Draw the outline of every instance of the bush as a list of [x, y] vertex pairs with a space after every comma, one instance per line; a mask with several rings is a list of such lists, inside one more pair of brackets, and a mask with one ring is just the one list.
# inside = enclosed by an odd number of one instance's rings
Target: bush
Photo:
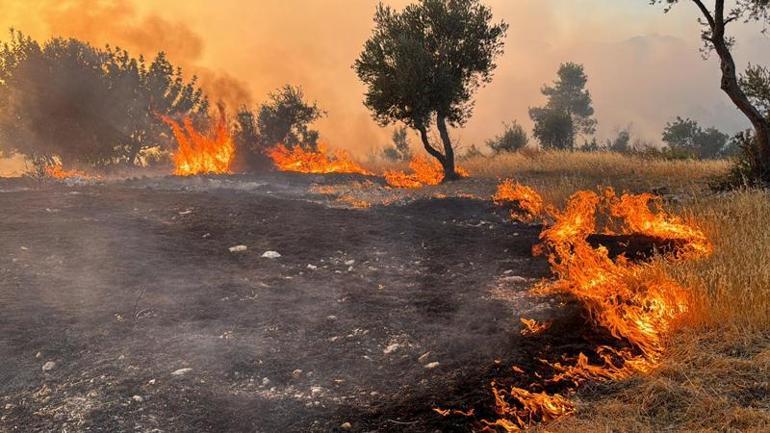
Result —
[[504, 124], [504, 132], [501, 134], [487, 141], [486, 145], [492, 149], [495, 153], [508, 152], [516, 152], [527, 146], [529, 138], [523, 127], [515, 121], [509, 124], [508, 123]]

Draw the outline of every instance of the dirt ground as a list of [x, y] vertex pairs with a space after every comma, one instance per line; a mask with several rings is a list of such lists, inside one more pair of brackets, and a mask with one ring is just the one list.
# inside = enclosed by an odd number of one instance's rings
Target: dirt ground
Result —
[[[346, 176], [298, 176], [278, 174], [263, 177], [201, 178], [148, 178], [100, 183], [42, 183], [18, 180], [0, 180], [0, 418], [1, 432], [399, 432], [470, 431], [472, 422], [462, 417], [441, 417], [431, 408], [489, 408], [489, 382], [511, 365], [533, 358], [538, 349], [521, 338], [519, 316], [541, 319], [555, 315], [556, 301], [530, 298], [525, 292], [537, 280], [550, 275], [545, 260], [530, 255], [540, 227], [511, 223], [489, 200], [495, 184], [464, 182], [382, 201], [365, 210], [342, 206], [337, 197], [312, 193], [319, 183], [328, 186], [360, 181]], [[267, 251], [278, 251], [280, 258], [261, 257]], [[247, 251], [231, 252], [229, 247], [246, 245]], [[453, 198], [446, 188], [463, 193]]]

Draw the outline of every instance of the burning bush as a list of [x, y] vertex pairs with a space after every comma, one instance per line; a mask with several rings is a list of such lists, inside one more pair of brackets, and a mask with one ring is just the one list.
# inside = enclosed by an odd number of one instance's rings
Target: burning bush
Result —
[[209, 104], [194, 80], [185, 81], [181, 71], [173, 66], [161, 52], [149, 65], [119, 49], [98, 49], [80, 40], [55, 38], [41, 44], [17, 32], [12, 32], [10, 42], [0, 47], [0, 139], [10, 155], [16, 153], [32, 159], [56, 159], [65, 167], [76, 165], [106, 166], [116, 164], [138, 164], [141, 151], [159, 144], [168, 128], [156, 115], [187, 115], [206, 111]]
[[184, 117], [180, 123], [164, 115], [163, 120], [171, 127], [178, 146], [173, 155], [174, 169], [174, 174], [184, 176], [200, 174], [230, 174], [235, 156], [235, 147], [228, 128], [226, 117], [223, 112], [208, 131], [201, 131], [196, 128], [191, 117]]

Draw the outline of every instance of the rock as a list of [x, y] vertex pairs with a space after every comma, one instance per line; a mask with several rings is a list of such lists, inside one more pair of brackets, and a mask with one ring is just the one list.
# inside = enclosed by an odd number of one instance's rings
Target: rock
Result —
[[188, 209], [188, 210], [178, 212], [179, 215], [181, 216], [188, 215], [193, 213], [193, 211]]
[[35, 356], [35, 358], [40, 359], [42, 356], [42, 352], [37, 352]]
[[352, 429], [352, 424], [349, 422], [345, 422], [340, 425], [340, 428], [344, 430], [348, 430]]
[[343, 263], [348, 266], [353, 266], [351, 265], [355, 264], [355, 260], [351, 259], [352, 260], [348, 260]]
[[47, 361], [49, 362], [44, 363], [42, 367], [42, 371], [47, 372], [52, 370], [56, 367], [56, 363], [52, 361]]
[[425, 353], [418, 358], [418, 362], [419, 362], [424, 364], [427, 360], [431, 353], [430, 351]]
[[311, 387], [311, 395], [314, 397], [316, 397], [323, 393], [323, 388], [318, 386], [313, 386], [315, 387]]
[[400, 348], [401, 345], [398, 343], [393, 343], [389, 345], [383, 350], [384, 355], [385, 354], [389, 354], [395, 351]]
[[152, 379], [148, 381], [149, 386], [150, 385], [154, 385], [156, 383], [156, 379]]
[[281, 254], [275, 251], [265, 251], [261, 256], [262, 258], [275, 259], [280, 258], [281, 256]]
[[307, 269], [313, 270], [317, 270], [319, 268], [315, 265], [309, 264], [307, 265]]
[[248, 247], [244, 245], [237, 245], [229, 248], [230, 253], [243, 252], [247, 251]]
[[142, 396], [138, 395], [134, 395], [133, 397], [132, 395], [132, 401], [139, 403], [143, 402], [144, 400]]
[[440, 364], [440, 363], [436, 361], [437, 362], [432, 362], [424, 365], [425, 368], [428, 369], [433, 369], [439, 366]]
[[271, 382], [269, 378], [268, 377], [264, 377], [261, 382], [263, 386], [268, 386]]
[[294, 379], [299, 379], [302, 375], [303, 371], [300, 369], [295, 369], [291, 374]]
[[179, 376], [184, 375], [192, 371], [192, 368], [180, 368], [182, 369], [175, 370], [175, 371], [170, 374], [174, 376]]

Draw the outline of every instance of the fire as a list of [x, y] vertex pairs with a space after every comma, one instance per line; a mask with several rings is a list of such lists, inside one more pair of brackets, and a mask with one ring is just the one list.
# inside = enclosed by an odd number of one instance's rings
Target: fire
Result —
[[218, 120], [211, 127], [209, 131], [199, 131], [194, 125], [191, 117], [184, 117], [181, 122], [166, 116], [161, 118], [170, 126], [178, 144], [178, 148], [173, 155], [174, 169], [174, 175], [187, 176], [201, 174], [228, 174], [232, 172], [232, 166], [235, 156], [235, 146], [227, 125], [226, 117], [222, 114]]
[[[384, 175], [386, 181], [391, 187], [402, 188], [416, 189], [428, 185], [437, 185], [441, 183], [444, 177], [444, 173], [443, 168], [437, 160], [420, 155], [413, 157], [409, 164], [412, 173], [407, 173], [403, 171], [386, 171]], [[461, 177], [468, 177], [469, 173], [461, 167], [457, 167], [456, 170]]]
[[521, 318], [520, 320], [524, 327], [521, 332], [522, 335], [535, 335], [540, 334], [549, 329], [552, 324], [552, 321], [547, 321], [542, 323], [532, 319]]
[[528, 222], [533, 220], [542, 214], [545, 210], [545, 206], [541, 197], [535, 190], [512, 180], [508, 179], [499, 185], [496, 193], [493, 198], [494, 203], [501, 204], [511, 202], [515, 204], [520, 208], [522, 212], [511, 211], [512, 218]]
[[[572, 196], [563, 211], [543, 206], [540, 196], [529, 188], [507, 181], [499, 187], [494, 200], [498, 202], [517, 201], [528, 219], [543, 213], [554, 221], [540, 233], [542, 244], [533, 250], [537, 254], [546, 254], [556, 279], [538, 284], [533, 290], [537, 294], [567, 294], [583, 303], [592, 326], [608, 331], [616, 340], [612, 345], [600, 345], [589, 355], [581, 353], [576, 357], [554, 362], [541, 360], [554, 373], [549, 377], [543, 377], [530, 384], [528, 389], [513, 387], [506, 393], [493, 382], [492, 387], [498, 419], [482, 421], [485, 431], [517, 432], [536, 423], [543, 423], [574, 412], [575, 408], [569, 397], [583, 382], [615, 380], [650, 371], [658, 365], [665, 348], [665, 339], [680, 316], [687, 311], [686, 290], [666, 275], [646, 263], [634, 263], [622, 256], [612, 260], [604, 247], [593, 248], [586, 238], [597, 231], [597, 213], [601, 212], [623, 235], [636, 234], [683, 242], [682, 254], [664, 256], [665, 260], [696, 259], [712, 253], [712, 246], [701, 230], [664, 211], [658, 199], [648, 194], [624, 194], [619, 197], [609, 188], [602, 196], [590, 191], [579, 191]], [[540, 328], [538, 322], [522, 319], [525, 335], [535, 334]], [[557, 393], [543, 391], [545, 385], [558, 385], [562, 391]]]
[[89, 179], [94, 177], [84, 172], [75, 169], [69, 170], [65, 170], [60, 163], [55, 163], [47, 165], [43, 168], [44, 175], [48, 177], [57, 179], [78, 178]]
[[372, 175], [372, 173], [353, 161], [349, 154], [342, 150], [336, 150], [332, 156], [328, 155], [327, 148], [324, 144], [318, 144], [318, 151], [307, 150], [299, 146], [289, 148], [283, 145], [278, 145], [267, 150], [267, 154], [279, 170], [284, 171], [319, 174], [332, 173], [349, 173], [367, 175]]

